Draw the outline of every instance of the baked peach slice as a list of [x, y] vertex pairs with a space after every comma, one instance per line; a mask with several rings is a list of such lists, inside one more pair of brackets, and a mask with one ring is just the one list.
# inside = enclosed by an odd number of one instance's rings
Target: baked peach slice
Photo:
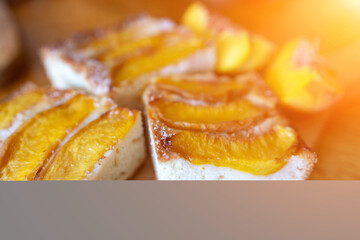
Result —
[[267, 83], [276, 94], [284, 105], [294, 109], [311, 112], [323, 110], [333, 103], [342, 93], [342, 89], [337, 81], [336, 76], [329, 64], [323, 58], [318, 55], [318, 48], [316, 44], [302, 38], [298, 38], [290, 41], [281, 49], [273, 61], [269, 66], [266, 72], [265, 79]]
[[216, 131], [222, 129], [222, 131], [231, 131], [244, 129], [254, 123], [263, 121], [265, 117], [276, 116], [274, 112], [274, 107], [277, 101], [258, 77], [256, 74], [247, 74], [243, 76], [235, 78], [231, 81], [227, 78], [223, 77], [215, 78], [211, 76], [200, 75], [187, 78], [182, 75], [182, 81], [177, 77], [156, 79], [156, 88], [150, 88], [148, 94], [152, 96], [147, 104], [151, 107], [151, 114], [155, 114], [160, 119], [168, 125], [176, 128], [204, 129]]
[[0, 147], [7, 137], [23, 123], [32, 117], [36, 114], [46, 109], [61, 103], [65, 101], [74, 95], [74, 91], [60, 91], [52, 89], [50, 90], [46, 90], [38, 87], [31, 83], [25, 83], [20, 89], [4, 99], [4, 100], [0, 102]]
[[163, 39], [158, 45], [154, 45], [150, 48], [146, 49], [140, 54], [131, 57], [131, 58], [124, 60], [113, 69], [111, 74], [112, 76], [114, 86], [121, 86], [125, 82], [140, 76], [144, 74], [152, 72], [165, 66], [172, 63], [176, 62], [180, 59], [182, 59], [200, 49], [205, 47], [204, 43], [205, 42], [197, 38], [194, 38], [190, 36], [187, 38], [180, 38], [175, 36], [170, 39]]
[[20, 112], [22, 112], [27, 109], [31, 106], [36, 104], [42, 100], [44, 98], [45, 94], [44, 92], [36, 90], [32, 91], [28, 91], [24, 92], [24, 94], [14, 97], [13, 101], [8, 101], [1, 103], [0, 104], [0, 129], [1, 129], [5, 128], [10, 125], [16, 115]]
[[195, 165], [212, 165], [218, 167], [225, 167], [238, 170], [244, 172], [249, 173], [256, 176], [261, 175], [265, 176], [277, 172], [287, 163], [286, 159], [297, 151], [297, 135], [295, 131], [289, 127], [275, 126], [272, 130], [259, 136], [223, 136], [220, 134], [215, 134], [198, 132], [184, 131], [176, 133], [167, 140], [172, 143], [168, 151], [176, 152], [180, 158], [186, 159]]
[[[224, 78], [211, 77], [203, 75], [175, 77], [167, 79], [159, 79], [149, 86], [144, 95], [144, 100], [148, 121], [150, 141], [152, 148], [154, 166], [158, 179], [188, 179], [206, 179], [210, 180], [225, 179], [303, 179], [308, 176], [316, 159], [315, 154], [308, 150], [296, 132], [278, 112], [272, 96], [267, 94], [261, 81], [257, 84], [256, 75], [248, 74], [237, 78]], [[234, 94], [230, 85], [237, 86], [242, 93], [230, 98], [225, 96]], [[204, 90], [201, 95], [195, 94], [201, 85]], [[213, 87], [216, 88], [215, 94], [211, 91], [206, 91]], [[250, 78], [254, 81], [244, 81]], [[193, 88], [188, 87], [193, 84]]]
[[[278, 100], [261, 78], [256, 73], [248, 73], [230, 78], [226, 76], [215, 76], [212, 74], [193, 74], [189, 76], [183, 75], [178, 76], [174, 75], [170, 77], [159, 77], [155, 78], [156, 88], [156, 92], [153, 94], [160, 95], [163, 89], [165, 93], [173, 93], [179, 96], [193, 100], [200, 100], [215, 103], [236, 101], [240, 99], [248, 99], [261, 105], [265, 105], [274, 108]], [[230, 82], [229, 79], [233, 79]]]
[[216, 64], [216, 71], [220, 73], [233, 73], [251, 71], [261, 68], [268, 61], [274, 50], [274, 46], [271, 42], [260, 36], [250, 33], [241, 27], [235, 25], [225, 18], [209, 11], [204, 5], [198, 2], [195, 2], [187, 8], [182, 17], [182, 24], [190, 28], [194, 32], [200, 36], [211, 39], [215, 42], [217, 55]]
[[124, 109], [116, 109], [108, 112], [86, 126], [69, 139], [59, 151], [55, 155], [49, 164], [45, 166], [43, 171], [40, 175], [39, 179], [46, 180], [78, 180], [92, 177], [90, 173], [96, 168], [101, 167], [101, 163], [97, 162], [120, 140], [122, 140], [134, 125], [137, 117], [131, 111]]

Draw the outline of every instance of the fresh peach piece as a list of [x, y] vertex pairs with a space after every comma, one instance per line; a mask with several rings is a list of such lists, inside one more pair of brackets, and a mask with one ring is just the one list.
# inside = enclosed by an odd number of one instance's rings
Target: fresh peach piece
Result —
[[251, 47], [249, 34], [245, 31], [237, 32], [225, 31], [218, 34], [216, 42], [217, 56], [217, 60], [216, 71], [220, 73], [230, 73], [234, 72], [247, 60], [249, 56], [251, 51]]
[[182, 22], [185, 26], [189, 27], [192, 31], [198, 34], [207, 34], [208, 31], [209, 15], [210, 14], [204, 5], [199, 2], [195, 2], [189, 6], [184, 13], [182, 17]]
[[288, 107], [304, 111], [317, 111], [322, 110], [329, 106], [336, 99], [341, 95], [342, 89], [337, 82], [335, 74], [326, 62], [318, 54], [317, 47], [305, 39], [299, 38], [290, 41], [283, 47], [268, 68], [266, 72], [265, 80], [272, 89], [278, 96], [281, 102]]
[[193, 32], [206, 39], [211, 39], [215, 42], [217, 54], [216, 71], [219, 73], [228, 74], [256, 70], [263, 66], [273, 52], [274, 48], [273, 44], [264, 38], [257, 35], [250, 34], [244, 29], [233, 24], [225, 18], [211, 12], [202, 4], [198, 2], [194, 2], [184, 13], [182, 19], [182, 23], [186, 26], [190, 28]]
[[275, 50], [275, 45], [271, 42], [263, 37], [259, 35], [252, 35], [251, 38], [251, 50], [249, 55], [245, 62], [243, 63], [239, 69], [240, 72], [244, 72], [256, 70], [262, 68], [269, 60], [273, 54]]

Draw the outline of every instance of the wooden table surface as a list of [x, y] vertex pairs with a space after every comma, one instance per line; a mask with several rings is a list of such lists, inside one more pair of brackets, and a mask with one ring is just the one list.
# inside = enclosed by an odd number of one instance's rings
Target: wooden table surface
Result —
[[[288, 39], [299, 35], [320, 38], [322, 43], [321, 51], [333, 64], [345, 89], [345, 93], [342, 99], [329, 109], [320, 113], [313, 114], [295, 113], [284, 110], [306, 142], [318, 153], [319, 161], [310, 179], [360, 179], [360, 73], [358, 65], [360, 61], [360, 4], [352, 0], [259, 0], [255, 1], [247, 0], [209, 0], [204, 2], [211, 8], [231, 18], [251, 30], [264, 35], [278, 44], [282, 44]], [[32, 81], [42, 85], [49, 85], [38, 56], [38, 50], [41, 46], [66, 37], [73, 32], [112, 23], [121, 20], [127, 15], [142, 12], [148, 12], [156, 16], [166, 16], [178, 21], [182, 13], [191, 1], [143, 0], [97, 0], [25, 0], [15, 2], [12, 8], [14, 15], [18, 22], [23, 40], [27, 63], [26, 71], [19, 78], [0, 88], [0, 97], [19, 86], [23, 81]], [[136, 179], [154, 179], [154, 173], [149, 159], [133, 178]]]

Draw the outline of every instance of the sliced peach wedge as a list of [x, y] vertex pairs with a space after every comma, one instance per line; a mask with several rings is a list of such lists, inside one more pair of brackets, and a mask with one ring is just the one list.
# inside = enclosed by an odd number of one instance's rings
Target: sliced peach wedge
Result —
[[41, 88], [36, 87], [33, 83], [25, 83], [20, 89], [4, 99], [0, 104], [0, 147], [8, 136], [24, 122], [39, 112], [65, 101], [75, 93], [71, 90], [67, 91], [60, 91], [52, 89], [47, 91]]
[[222, 136], [221, 135], [197, 132], [185, 131], [175, 134], [169, 139], [172, 143], [168, 150], [178, 153], [179, 157], [189, 160], [192, 164], [199, 165], [211, 164], [217, 167], [226, 167], [255, 175], [268, 175], [279, 171], [287, 162], [285, 159], [297, 151], [297, 135], [295, 131], [288, 127], [277, 126], [269, 132], [259, 136], [241, 137]]
[[87, 177], [86, 174], [91, 172], [97, 163], [105, 154], [108, 151], [121, 139], [122, 140], [128, 132], [135, 124], [136, 116], [128, 110], [122, 109], [116, 109], [106, 113], [82, 129], [69, 139], [66, 143], [54, 157], [50, 163], [46, 166], [44, 168], [38, 179], [49, 180], [66, 180], [83, 179]]
[[255, 122], [261, 122], [266, 117], [275, 116], [274, 107], [277, 103], [276, 99], [268, 90], [258, 77], [254, 74], [249, 74], [242, 77], [238, 77], [232, 81], [225, 77], [220, 77], [215, 80], [213, 76], [204, 76], [206, 75], [193, 76], [185, 80], [181, 80], [175, 76], [171, 78], [160, 78], [156, 79], [156, 88], [150, 88], [149, 93], [152, 97], [148, 104], [151, 108], [151, 113], [170, 126], [181, 129], [206, 130], [231, 132], [235, 130], [240, 130], [248, 127]]
[[112, 69], [112, 75], [113, 81], [115, 86], [118, 86], [125, 82], [140, 76], [141, 75], [154, 71], [163, 67], [169, 64], [176, 62], [180, 59], [182, 59], [191, 54], [204, 47], [204, 41], [200, 40], [200, 39], [189, 36], [186, 38], [174, 36], [170, 39], [164, 39], [158, 44], [154, 44], [154, 45], [137, 56], [135, 55], [130, 58], [125, 60], [118, 65]]
[[24, 94], [17, 96], [14, 97], [12, 101], [6, 101], [2, 103], [0, 103], [0, 129], [2, 129], [10, 125], [16, 115], [17, 114], [27, 109], [31, 106], [41, 101], [45, 95], [45, 93], [37, 90], [33, 90], [35, 91], [30, 91], [24, 92]]
[[[162, 78], [157, 79], [147, 89], [144, 94], [144, 99], [153, 154], [153, 161], [158, 179], [210, 179], [214, 180], [221, 179], [303, 179], [308, 176], [316, 159], [315, 154], [308, 150], [294, 129], [289, 126], [287, 121], [278, 113], [276, 100], [258, 76], [254, 74], [247, 74], [236, 77], [220, 77], [205, 75], [174, 76], [166, 79]], [[204, 89], [201, 94], [197, 94], [198, 89]], [[211, 91], [212, 87], [216, 91]]]
[[284, 105], [297, 110], [308, 112], [319, 111], [324, 109], [334, 102], [342, 94], [342, 89], [337, 81], [336, 76], [329, 64], [323, 58], [318, 55], [318, 48], [316, 44], [303, 38], [298, 38], [290, 41], [281, 49], [266, 71], [265, 78], [266, 82], [276, 94]]
[[271, 42], [260, 36], [250, 33], [241, 27], [233, 24], [225, 18], [209, 11], [204, 5], [198, 2], [195, 2], [187, 8], [182, 18], [182, 24], [190, 28], [194, 32], [205, 39], [207, 38], [211, 39], [215, 42], [217, 55], [216, 72], [226, 74], [250, 71], [259, 69], [268, 61], [274, 50], [274, 46]]

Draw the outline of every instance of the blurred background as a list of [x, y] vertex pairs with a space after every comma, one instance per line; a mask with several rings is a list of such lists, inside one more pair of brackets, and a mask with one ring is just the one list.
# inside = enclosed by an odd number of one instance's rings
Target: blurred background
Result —
[[[345, 88], [345, 93], [342, 99], [325, 111], [314, 114], [304, 114], [285, 111], [308, 145], [318, 153], [319, 161], [310, 179], [360, 179], [360, 0], [207, 0], [202, 2], [211, 9], [226, 16], [251, 31], [263, 35], [280, 46], [292, 37], [303, 36], [311, 38], [319, 38], [321, 42], [320, 53], [329, 60], [337, 72], [340, 81]], [[159, 17], [168, 17], [178, 22], [186, 7], [193, 1], [187, 0], [178, 1], [156, 0], [50, 0], [14, 0], [10, 1], [0, 0], [0, 76], [5, 75], [8, 81], [0, 86], [0, 98], [25, 81], [32, 81], [42, 85], [49, 84], [39, 60], [38, 50], [41, 46], [66, 37], [73, 32], [116, 22], [131, 14], [146, 12]], [[135, 179], [153, 179], [154, 175], [150, 164], [146, 164], [135, 177]]]

